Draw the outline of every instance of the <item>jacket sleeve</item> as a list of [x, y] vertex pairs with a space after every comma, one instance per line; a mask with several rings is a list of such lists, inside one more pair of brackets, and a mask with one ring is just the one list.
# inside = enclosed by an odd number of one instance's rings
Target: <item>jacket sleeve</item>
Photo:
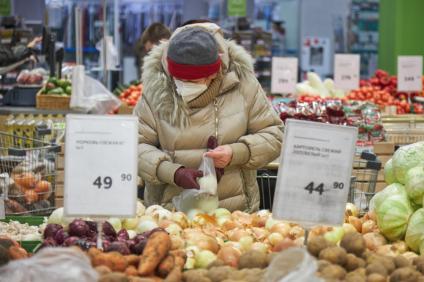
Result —
[[2, 67], [14, 64], [29, 57], [32, 53], [31, 49], [27, 48], [23, 46], [19, 46], [12, 48], [11, 48], [4, 46], [0, 46], [0, 66]]
[[238, 142], [230, 145], [233, 151], [233, 157], [230, 166], [236, 165], [248, 169], [257, 169], [263, 167], [272, 161], [278, 158], [281, 150], [283, 130], [283, 124], [277, 114], [272, 107], [259, 83], [254, 77], [256, 82], [253, 95], [245, 95], [248, 109], [248, 123], [247, 134], [239, 139]]
[[133, 113], [138, 117], [139, 122], [138, 127], [138, 134], [139, 138], [138, 143], [138, 168], [140, 177], [147, 182], [157, 185], [166, 183], [174, 185], [174, 175], [176, 170], [182, 166], [173, 163], [169, 155], [160, 149], [160, 144], [157, 132], [157, 124], [147, 100], [143, 97], [137, 105]]

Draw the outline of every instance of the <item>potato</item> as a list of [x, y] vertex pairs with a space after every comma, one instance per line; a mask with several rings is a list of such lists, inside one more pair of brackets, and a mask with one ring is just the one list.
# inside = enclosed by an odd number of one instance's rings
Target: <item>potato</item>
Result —
[[396, 268], [399, 268], [411, 266], [413, 265], [404, 257], [405, 256], [399, 255], [394, 258], [394, 261]]
[[345, 268], [348, 271], [353, 271], [358, 268], [363, 267], [365, 267], [365, 262], [363, 259], [359, 258], [352, 254], [347, 254], [346, 259], [347, 257]]
[[243, 269], [238, 271], [234, 271], [229, 273], [229, 279], [242, 281], [247, 282], [253, 282], [262, 281], [263, 279], [264, 274], [264, 270], [263, 270], [259, 268], [251, 268], [249, 269]]
[[405, 267], [397, 269], [390, 275], [390, 282], [414, 282], [418, 281], [421, 276], [422, 278], [422, 275], [411, 267]]
[[387, 270], [382, 263], [378, 262], [373, 262], [366, 267], [366, 271], [367, 275], [370, 275], [375, 273], [380, 274], [386, 277], [388, 275], [388, 271]]
[[326, 279], [335, 279], [342, 280], [345, 278], [346, 274], [346, 273], [345, 269], [338, 265], [334, 264], [333, 264], [324, 268], [321, 273], [321, 277]]
[[366, 249], [366, 244], [364, 239], [361, 234], [357, 233], [349, 233], [345, 235], [341, 241], [340, 246], [346, 250], [349, 253], [356, 254], [354, 255], [360, 256], [363, 254]]
[[217, 267], [226, 266], [225, 262], [224, 261], [220, 259], [216, 259], [216, 260], [209, 264], [207, 268], [210, 269], [214, 267]]
[[338, 247], [328, 247], [320, 252], [319, 257], [319, 259], [324, 260], [326, 260], [334, 264], [339, 264], [337, 265], [344, 266], [346, 263], [347, 259], [347, 255], [346, 251], [342, 248]]
[[423, 274], [424, 274], [424, 262], [420, 262], [415, 265], [415, 266], [418, 271]]
[[222, 266], [218, 267], [214, 267], [210, 268], [207, 274], [207, 275], [212, 282], [217, 282], [222, 281], [228, 278], [230, 273], [234, 271], [235, 271], [235, 269], [229, 266]]
[[252, 250], [247, 252], [240, 256], [239, 263], [239, 269], [250, 268], [263, 268], [267, 267], [268, 263], [267, 255], [265, 253], [258, 251], [257, 251]]
[[366, 281], [369, 282], [386, 282], [386, 276], [384, 276], [380, 274], [376, 273], [374, 273], [368, 276]]
[[419, 256], [413, 259], [413, 264], [416, 265], [424, 262], [424, 256]]
[[386, 269], [388, 273], [386, 274], [388, 274], [392, 273], [395, 269], [396, 267], [394, 262], [394, 258], [391, 257], [374, 254], [369, 256], [368, 256], [367, 260], [366, 260], [368, 264], [375, 263], [373, 262], [381, 263]]
[[95, 267], [95, 269], [99, 275], [102, 275], [107, 274], [112, 272], [110, 268], [106, 266], [102, 265], [100, 266]]
[[350, 272], [346, 275], [345, 280], [347, 282], [352, 282], [365, 281], [366, 277], [365, 273], [363, 274], [360, 273], [356, 271], [352, 271], [354, 272]]
[[330, 244], [323, 236], [315, 236], [317, 237], [313, 237], [308, 241], [307, 245], [307, 249], [313, 256], [318, 257], [321, 251], [331, 246], [331, 242]]
[[183, 272], [183, 280], [186, 282], [213, 282], [207, 276], [208, 270], [204, 269], [196, 269], [194, 270], [190, 270]]
[[325, 260], [318, 260], [318, 272], [320, 272], [326, 267], [330, 265], [331, 265], [331, 263]]

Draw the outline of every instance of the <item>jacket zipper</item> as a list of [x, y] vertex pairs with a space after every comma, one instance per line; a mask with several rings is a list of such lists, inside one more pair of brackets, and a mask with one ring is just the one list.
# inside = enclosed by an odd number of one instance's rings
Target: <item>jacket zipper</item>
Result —
[[214, 101], [214, 105], [215, 121], [215, 136], [218, 141], [218, 121], [219, 123], [218, 116], [218, 101], [215, 97]]

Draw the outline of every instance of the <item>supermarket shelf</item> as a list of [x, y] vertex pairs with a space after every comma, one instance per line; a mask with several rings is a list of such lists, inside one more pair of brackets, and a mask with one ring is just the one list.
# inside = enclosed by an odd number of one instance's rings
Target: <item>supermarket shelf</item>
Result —
[[69, 113], [77, 113], [76, 111], [66, 110], [46, 110], [38, 109], [34, 107], [21, 107], [5, 106], [1, 106], [0, 109], [0, 115], [21, 114], [37, 114], [46, 115], [51, 114], [56, 115], [58, 114], [65, 115]]

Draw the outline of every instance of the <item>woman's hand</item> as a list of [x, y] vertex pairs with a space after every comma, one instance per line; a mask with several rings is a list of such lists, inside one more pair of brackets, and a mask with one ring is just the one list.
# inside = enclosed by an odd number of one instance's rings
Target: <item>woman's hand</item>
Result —
[[33, 48], [39, 43], [42, 41], [42, 37], [36, 37], [26, 46], [29, 48]]
[[215, 161], [214, 162], [215, 167], [220, 168], [224, 168], [230, 164], [233, 155], [232, 148], [228, 145], [217, 146], [214, 150], [206, 152], [206, 156], [211, 158]]

